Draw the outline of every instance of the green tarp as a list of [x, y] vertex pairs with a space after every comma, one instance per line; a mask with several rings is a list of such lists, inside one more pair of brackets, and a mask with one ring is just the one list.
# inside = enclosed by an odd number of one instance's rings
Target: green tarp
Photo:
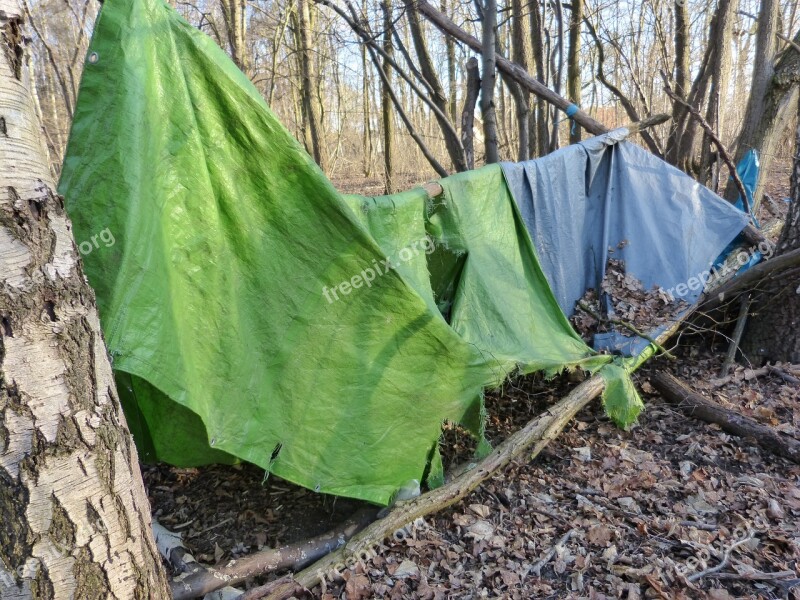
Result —
[[87, 59], [60, 184], [79, 244], [103, 232], [114, 244], [95, 244], [83, 260], [96, 294], [102, 322], [129, 422], [143, 458], [187, 466], [242, 458], [310, 489], [387, 504], [398, 488], [414, 480], [437, 481], [441, 474], [438, 441], [444, 421], [460, 422], [479, 437], [484, 417], [482, 391], [516, 372], [603, 369], [618, 393], [608, 400], [617, 421], [630, 423], [641, 405], [623, 369], [606, 364], [611, 358], [594, 354], [574, 332], [553, 298], [499, 167], [493, 166], [441, 180], [446, 193], [434, 202], [419, 190], [382, 198], [342, 197], [267, 107], [260, 94], [215, 44], [159, 0], [107, 0], [100, 13]]

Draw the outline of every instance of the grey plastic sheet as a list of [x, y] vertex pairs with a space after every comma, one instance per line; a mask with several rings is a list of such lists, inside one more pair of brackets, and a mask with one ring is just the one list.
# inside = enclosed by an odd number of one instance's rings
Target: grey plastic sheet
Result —
[[[621, 134], [617, 131], [566, 147], [542, 158], [521, 163], [501, 163], [504, 175], [537, 251], [542, 268], [561, 308], [568, 315], [573, 315], [576, 303], [589, 288], [597, 289], [604, 276], [608, 257], [624, 260], [627, 271], [640, 280], [648, 290], [657, 285], [676, 299], [691, 305], [700, 297], [713, 261], [747, 223], [746, 215], [682, 172], [633, 143], [618, 140]], [[625, 333], [598, 334], [594, 341], [595, 348], [634, 357], [648, 345], [648, 341]], [[656, 334], [667, 326], [663, 325], [647, 334]]]

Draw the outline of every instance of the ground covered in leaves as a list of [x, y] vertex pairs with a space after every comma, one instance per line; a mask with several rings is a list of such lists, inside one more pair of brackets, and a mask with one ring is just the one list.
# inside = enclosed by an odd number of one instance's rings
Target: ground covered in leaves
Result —
[[[636, 375], [648, 406], [637, 425], [626, 433], [609, 422], [598, 403], [588, 406], [534, 462], [513, 464], [453, 508], [420, 521], [378, 547], [370, 561], [329, 577], [310, 594], [324, 598], [630, 598], [800, 598], [800, 466], [763, 452], [753, 441], [730, 436], [716, 426], [689, 419], [654, 393], [645, 370]], [[215, 564], [253, 551], [309, 537], [328, 529], [357, 508], [356, 502], [317, 495], [245, 466], [192, 469], [147, 467], [145, 477], [156, 517], [165, 527], [183, 532], [188, 546], [202, 563]], [[718, 379], [720, 352], [691, 350], [677, 363], [661, 359], [649, 368], [667, 368], [716, 401], [793, 436], [800, 437], [800, 389], [772, 373], [758, 378], [740, 367], [726, 383]], [[554, 383], [525, 377], [488, 396], [489, 438], [498, 443], [574, 385], [565, 377]], [[453, 427], [443, 438], [446, 466], [467, 459], [473, 443]], [[729, 556], [721, 570], [696, 577], [721, 564]]]
[[[776, 371], [739, 368], [729, 377], [719, 377], [726, 340], [706, 335], [706, 341], [720, 341], [713, 349], [682, 343], [678, 361], [656, 359], [635, 376], [647, 406], [637, 425], [624, 432], [607, 420], [599, 403], [590, 404], [534, 461], [514, 463], [452, 508], [419, 521], [375, 548], [370, 560], [338, 573], [329, 573], [323, 585], [309, 591], [308, 596], [327, 599], [406, 598], [677, 599], [786, 598], [800, 600], [800, 466], [769, 454], [752, 441], [728, 435], [717, 427], [690, 418], [660, 398], [648, 381], [648, 370], [670, 370], [701, 394], [800, 440], [800, 386], [785, 381], [778, 372], [800, 375], [786, 366]], [[356, 501], [313, 494], [248, 465], [178, 469], [162, 465], [145, 467], [143, 472], [156, 520], [180, 534], [198, 561], [212, 566], [263, 549], [306, 539], [333, 527], [362, 506]], [[487, 394], [487, 437], [496, 445], [574, 387], [574, 374], [547, 383], [535, 375], [507, 383], [501, 390]], [[676, 309], [655, 290], [643, 290], [626, 278], [623, 265], [607, 293], [621, 301], [646, 295], [646, 325], [652, 325], [655, 313]], [[446, 469], [468, 460], [476, 444], [456, 427], [447, 427], [441, 442]], [[761, 206], [761, 222], [784, 215], [788, 173], [768, 179], [767, 191], [774, 200]], [[377, 180], [337, 186], [344, 191], [382, 194], [382, 181]], [[638, 314], [615, 304], [615, 310], [636, 323]], [[585, 333], [602, 328], [585, 314]], [[249, 588], [270, 577], [247, 582]], [[586, 298], [591, 309], [601, 308]]]

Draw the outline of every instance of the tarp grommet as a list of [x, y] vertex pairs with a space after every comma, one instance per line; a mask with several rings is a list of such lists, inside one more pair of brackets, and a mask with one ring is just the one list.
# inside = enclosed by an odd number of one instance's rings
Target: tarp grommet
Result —
[[91, 52], [88, 58], [88, 62], [92, 64], [97, 64], [99, 61], [99, 54], [96, 52]]

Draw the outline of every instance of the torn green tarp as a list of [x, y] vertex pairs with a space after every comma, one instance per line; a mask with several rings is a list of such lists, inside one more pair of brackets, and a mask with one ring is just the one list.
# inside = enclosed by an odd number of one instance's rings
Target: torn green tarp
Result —
[[[108, 229], [115, 243], [95, 246], [83, 257], [87, 274], [96, 291], [104, 331], [130, 424], [144, 458], [186, 465], [243, 459], [310, 489], [387, 504], [397, 489], [429, 471], [434, 481], [441, 474], [437, 445], [443, 421], [460, 422], [479, 436], [483, 418], [482, 389], [501, 383], [510, 373], [568, 368], [601, 369], [611, 358], [594, 354], [571, 329], [542, 275], [529, 237], [496, 165], [443, 180], [445, 196], [434, 203], [420, 190], [385, 198], [343, 198], [266, 106], [258, 91], [214, 43], [159, 0], [106, 0], [98, 18], [85, 67], [60, 184], [79, 244]], [[623, 382], [626, 406], [636, 404], [635, 389]], [[611, 370], [606, 376], [627, 381], [624, 370]]]

